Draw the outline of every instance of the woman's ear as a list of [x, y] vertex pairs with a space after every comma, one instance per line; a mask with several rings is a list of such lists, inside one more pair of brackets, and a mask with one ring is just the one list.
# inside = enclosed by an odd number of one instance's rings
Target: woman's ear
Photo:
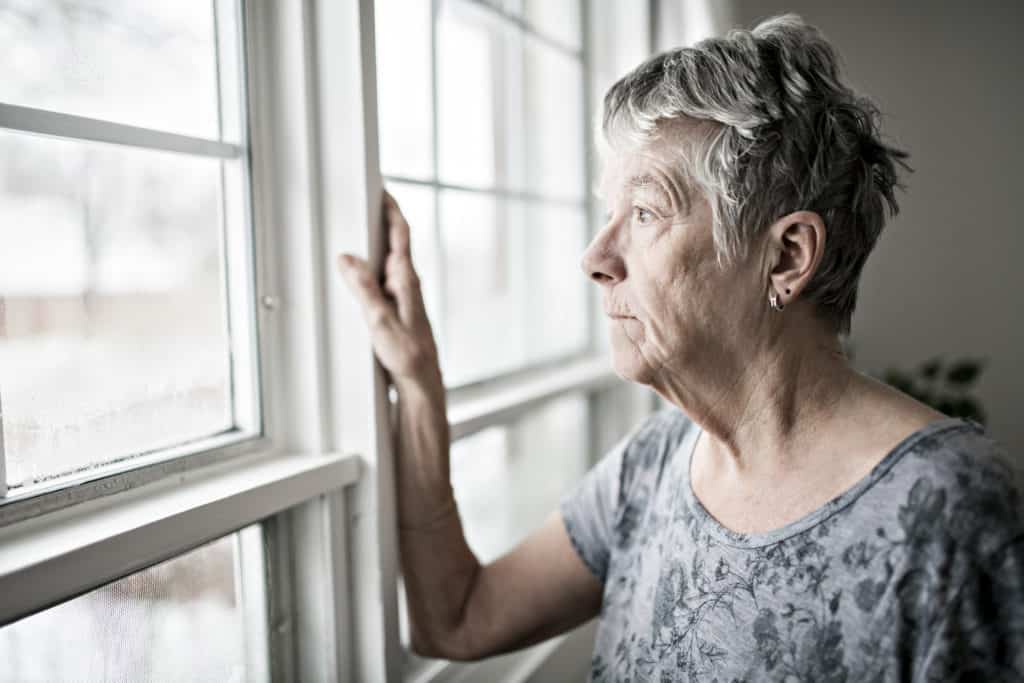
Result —
[[826, 234], [824, 222], [818, 213], [809, 211], [798, 211], [786, 215], [776, 221], [769, 229], [770, 270], [769, 274], [770, 284], [778, 296], [781, 304], [788, 304], [794, 300], [810, 281], [817, 269], [824, 253]]

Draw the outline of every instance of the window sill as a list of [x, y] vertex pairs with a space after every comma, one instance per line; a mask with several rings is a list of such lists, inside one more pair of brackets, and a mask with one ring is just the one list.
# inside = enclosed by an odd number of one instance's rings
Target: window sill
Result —
[[[361, 475], [361, 460], [356, 456], [294, 455], [235, 460], [177, 476], [7, 526], [0, 531], [0, 596], [0, 626], [169, 558], [317, 496], [355, 483]], [[39, 588], [45, 585], [48, 604], [40, 604]]]
[[484, 680], [505, 683], [522, 683], [537, 678], [545, 680], [580, 680], [585, 679], [589, 665], [596, 633], [596, 620], [569, 633], [561, 635], [523, 650], [475, 662], [455, 662], [436, 660], [417, 659], [418, 666], [407, 673], [404, 679], [405, 683], [465, 683]]

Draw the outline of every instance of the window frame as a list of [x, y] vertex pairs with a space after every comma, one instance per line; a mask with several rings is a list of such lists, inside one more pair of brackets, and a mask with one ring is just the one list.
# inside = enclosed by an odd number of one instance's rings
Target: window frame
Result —
[[[355, 680], [420, 681], [463, 680], [469, 675], [522, 677], [564, 648], [587, 648], [587, 631], [578, 631], [503, 658], [473, 664], [407, 660], [399, 637], [397, 589], [398, 547], [390, 398], [384, 372], [375, 360], [357, 308], [336, 277], [333, 255], [343, 250], [364, 254], [379, 265], [384, 244], [378, 212], [382, 183], [378, 154], [373, 0], [240, 0], [244, 16], [254, 261], [253, 272], [262, 431], [241, 444], [206, 444], [203, 452], [68, 485], [31, 499], [10, 500], [0, 508], [0, 594], [19, 597], [0, 608], [0, 626], [257, 522], [262, 524], [266, 579], [266, 624], [254, 624], [253, 634], [267, 637], [271, 680]], [[505, 423], [558, 397], [580, 392], [588, 397], [589, 450], [606, 439], [603, 417], [617, 411], [640, 417], [651, 407], [645, 392], [609, 396], [621, 386], [596, 343], [570, 363], [558, 361], [448, 390], [453, 439]], [[593, 115], [595, 24], [601, 3], [579, 0], [581, 10], [585, 128]], [[591, 291], [587, 339], [593, 339], [600, 311]], [[587, 188], [592, 185], [593, 142], [585, 135]], [[597, 214], [587, 192], [585, 213], [592, 232]], [[0, 116], [29, 114], [0, 106]], [[351, 401], [353, 386], [366, 400]], [[36, 125], [55, 125], [44, 115]], [[116, 129], [130, 139], [136, 132]]]
[[[227, 255], [231, 245], [226, 242], [225, 273], [230, 350], [233, 363], [247, 368], [252, 374], [251, 380], [239, 381], [238, 372], [232, 372], [232, 395], [242, 394], [248, 381], [256, 388], [244, 398], [252, 403], [251, 412], [230, 430], [169, 447], [157, 449], [98, 464], [86, 472], [54, 475], [39, 482], [16, 486], [14, 495], [7, 486], [5, 456], [0, 412], [0, 518], [0, 526], [26, 520], [73, 505], [150, 483], [237, 456], [265, 451], [269, 445], [263, 425], [263, 410], [268, 394], [263, 378], [267, 373], [266, 360], [259, 347], [267, 323], [255, 298], [259, 274], [254, 271], [254, 244], [260, 228], [252, 219], [252, 182], [247, 182], [242, 217], [249, 229], [237, 237], [237, 253]], [[248, 36], [245, 0], [214, 0], [212, 5], [218, 66], [225, 48], [221, 41], [223, 13], [234, 12], [238, 31], [237, 59], [243, 68], [238, 85], [238, 112], [242, 141], [238, 143], [189, 136], [78, 115], [0, 102], [0, 130], [54, 137], [63, 140], [102, 143], [135, 149], [176, 153], [225, 161], [239, 161], [248, 181], [252, 179], [251, 138], [243, 132], [250, 128], [248, 85], [253, 75], [247, 67]], [[218, 68], [218, 98], [222, 97], [224, 74]], [[219, 128], [224, 126], [222, 110]], [[237, 416], [238, 405], [231, 406]]]
[[[324, 336], [328, 263], [315, 252], [322, 246], [316, 149], [313, 13], [338, 12], [330, 40], [360, 46], [358, 15], [366, 2], [278, 3], [268, 0], [241, 0], [248, 97], [250, 197], [253, 225], [253, 295], [263, 429], [241, 440], [217, 437], [160, 453], [160, 462], [77, 480], [70, 478], [7, 500], [0, 509], [0, 594], [17, 597], [0, 606], [0, 624], [5, 625], [255, 523], [263, 523], [269, 622], [249, 625], [255, 634], [267, 632], [270, 662], [250, 662], [253, 673], [269, 672], [273, 680], [350, 680], [351, 612], [347, 555], [350, 499], [367, 469], [364, 459], [353, 453], [341, 454], [329, 428], [332, 384], [324, 371], [330, 361]], [[204, 153], [235, 153], [238, 148], [156, 131], [0, 104], [0, 123], [44, 134], [86, 137], [99, 141]], [[347, 230], [367, 239], [372, 223], [365, 202], [346, 216]], [[342, 69], [358, 74], [359, 60], [349, 59]], [[369, 348], [356, 362], [368, 366]], [[278, 144], [285, 140], [302, 140], [300, 145]]]

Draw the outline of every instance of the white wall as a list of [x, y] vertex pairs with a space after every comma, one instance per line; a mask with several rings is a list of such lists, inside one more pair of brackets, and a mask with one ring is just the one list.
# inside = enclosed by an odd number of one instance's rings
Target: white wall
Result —
[[736, 0], [733, 19], [747, 28], [766, 16], [793, 10], [822, 29], [839, 49], [853, 83], [881, 103], [885, 130], [910, 152], [915, 173], [910, 175], [900, 217], [890, 223], [865, 269], [852, 335], [858, 366], [873, 370], [895, 364], [912, 365], [936, 354], [984, 356], [990, 360], [977, 392], [989, 415], [989, 428], [1017, 457], [1024, 458], [1024, 420], [1018, 419], [1024, 386], [1024, 371], [1018, 356], [1024, 349], [1024, 308], [1019, 299], [1024, 290], [1024, 218], [1017, 210], [1024, 158], [1020, 116], [1024, 108], [1024, 54], [1018, 39], [1024, 27], [1024, 2], [881, 1], [831, 2], [808, 0]]

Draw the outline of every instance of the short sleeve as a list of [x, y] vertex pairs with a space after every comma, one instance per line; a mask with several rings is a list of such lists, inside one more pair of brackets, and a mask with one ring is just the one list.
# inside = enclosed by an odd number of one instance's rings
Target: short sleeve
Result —
[[962, 585], [950, 604], [946, 615], [936, 630], [923, 662], [924, 675], [921, 679], [931, 682], [946, 681], [1024, 681], [1024, 536], [1014, 539], [999, 549], [986, 561], [978, 563]]
[[573, 491], [566, 495], [561, 501], [560, 510], [566, 530], [574, 548], [584, 563], [601, 582], [605, 582], [613, 539], [615, 520], [620, 497], [621, 474], [624, 455], [631, 438], [627, 437], [610, 450], [597, 465], [588, 472]]

